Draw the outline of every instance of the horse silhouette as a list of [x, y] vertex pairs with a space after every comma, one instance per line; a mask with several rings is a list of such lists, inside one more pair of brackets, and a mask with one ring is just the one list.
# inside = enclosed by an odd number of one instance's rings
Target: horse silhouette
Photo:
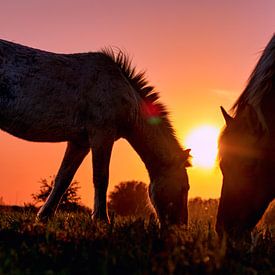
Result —
[[161, 222], [166, 221], [173, 224], [186, 224], [188, 216], [187, 207], [187, 198], [189, 186], [186, 168], [188, 164], [189, 150], [183, 150], [176, 138], [167, 113], [165, 106], [159, 103], [159, 95], [146, 81], [144, 72], [136, 72], [128, 56], [120, 50], [105, 49], [97, 52], [70, 54], [56, 54], [32, 48], [6, 41], [0, 39], [0, 128], [5, 131], [15, 136], [26, 140], [40, 142], [62, 142], [67, 141], [67, 148], [61, 165], [56, 177], [54, 187], [46, 202], [38, 212], [38, 219], [46, 219], [54, 214], [61, 198], [71, 181], [76, 171], [89, 151], [92, 151], [93, 174], [94, 190], [94, 219], [109, 221], [106, 206], [106, 194], [108, 185], [110, 156], [114, 142], [120, 138], [125, 138], [136, 151], [144, 163], [148, 171], [150, 179], [149, 194]]
[[226, 231], [230, 236], [240, 236], [247, 232], [250, 232], [259, 220], [270, 202], [275, 198], [275, 180], [274, 176], [275, 160], [275, 34], [270, 41], [264, 50], [257, 64], [250, 77], [247, 85], [240, 97], [233, 106], [234, 115], [232, 118], [222, 107], [222, 112], [226, 122], [226, 126], [220, 136], [219, 145], [220, 166], [223, 176], [223, 183], [220, 202], [218, 210], [217, 221], [216, 227], [218, 232]]

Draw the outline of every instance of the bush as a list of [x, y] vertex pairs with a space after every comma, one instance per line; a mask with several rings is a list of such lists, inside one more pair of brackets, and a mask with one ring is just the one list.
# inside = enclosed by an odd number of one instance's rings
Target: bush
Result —
[[150, 200], [148, 194], [148, 188], [146, 184], [142, 182], [134, 181], [128, 181], [126, 182], [122, 182], [116, 186], [114, 191], [110, 193], [108, 205], [109, 211], [121, 216], [147, 217], [149, 217], [154, 211], [151, 205]]
[[[77, 209], [80, 205], [79, 206], [80, 201], [80, 197], [78, 195], [78, 190], [80, 189], [78, 181], [73, 181], [68, 189], [67, 189], [62, 198], [59, 205], [62, 209], [73, 210], [77, 210]], [[45, 179], [41, 179], [40, 182], [40, 190], [36, 193], [32, 194], [33, 202], [34, 200], [34, 205], [40, 205], [44, 203], [50, 194], [54, 184], [54, 177], [53, 177], [49, 180]]]

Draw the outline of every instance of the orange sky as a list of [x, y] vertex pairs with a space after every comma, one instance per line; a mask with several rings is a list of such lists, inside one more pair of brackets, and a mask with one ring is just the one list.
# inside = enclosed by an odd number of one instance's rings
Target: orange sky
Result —
[[[146, 69], [149, 81], [161, 92], [161, 101], [167, 105], [179, 140], [183, 140], [193, 128], [206, 123], [220, 127], [224, 124], [218, 108], [221, 104], [228, 109], [243, 89], [247, 79], [259, 56], [259, 52], [266, 44], [275, 30], [275, 0], [260, 0], [224, 1], [213, 0], [205, 1], [122, 1], [58, 0], [60, 1], [11, 0], [0, 2], [0, 38], [5, 39], [50, 51], [72, 53], [70, 52], [95, 51], [105, 46], [117, 46], [128, 51], [139, 69]], [[20, 204], [31, 201], [31, 194], [39, 189], [38, 181], [42, 178], [49, 177], [57, 172], [66, 144], [46, 144], [32, 143], [17, 139], [0, 131], [0, 195], [7, 204]], [[148, 182], [148, 177], [144, 166], [136, 154], [125, 141], [121, 140], [115, 144], [112, 156], [110, 172], [110, 189], [119, 182], [133, 179]], [[219, 169], [205, 170], [195, 167], [189, 169], [190, 183], [190, 197], [198, 196], [205, 197], [219, 197], [221, 182]], [[93, 193], [90, 154], [74, 177], [81, 182], [81, 200], [87, 205], [92, 206]]]

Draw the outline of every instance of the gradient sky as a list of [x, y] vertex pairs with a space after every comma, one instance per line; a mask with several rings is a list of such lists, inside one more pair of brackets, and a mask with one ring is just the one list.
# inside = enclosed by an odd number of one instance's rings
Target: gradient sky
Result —
[[[241, 92], [251, 71], [256, 63], [260, 53], [271, 37], [275, 29], [275, 0], [259, 0], [222, 1], [218, 0], [202, 1], [135, 1], [51, 0], [0, 0], [0, 38], [51, 51], [68, 53], [88, 51], [95, 51], [105, 46], [117, 46], [126, 50], [132, 57], [138, 68], [147, 70], [148, 81], [161, 92], [161, 101], [167, 105], [179, 140], [183, 141], [193, 128], [207, 123], [222, 128], [223, 122], [219, 109], [220, 104], [228, 109]], [[46, 178], [56, 173], [65, 149], [65, 144], [44, 144], [25, 142], [0, 131], [0, 195], [7, 204], [21, 204], [32, 201], [30, 194], [39, 190], [38, 180]], [[122, 139], [116, 143], [113, 151], [110, 170], [110, 191], [116, 183], [127, 180], [136, 180], [149, 181], [145, 167], [131, 147]], [[218, 168], [211, 170], [203, 170], [195, 167], [189, 169], [190, 183], [190, 197], [199, 196], [206, 198], [219, 196], [221, 185], [221, 176]], [[81, 183], [81, 200], [88, 206], [92, 205], [93, 193], [90, 154], [74, 177]]]

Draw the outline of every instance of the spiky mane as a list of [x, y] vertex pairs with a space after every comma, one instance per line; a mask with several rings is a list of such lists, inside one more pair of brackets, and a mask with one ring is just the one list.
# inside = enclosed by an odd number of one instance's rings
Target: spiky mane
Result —
[[132, 59], [120, 49], [117, 49], [117, 53], [113, 48], [105, 48], [101, 50], [104, 55], [112, 59], [121, 69], [123, 73], [133, 87], [144, 101], [149, 102], [158, 108], [160, 114], [163, 118], [168, 116], [168, 112], [165, 106], [159, 102], [159, 94], [153, 86], [149, 85], [145, 75], [145, 71], [137, 72], [136, 67], [132, 65]]
[[232, 111], [234, 111], [235, 115], [242, 111], [245, 105], [249, 104], [254, 107], [259, 116], [260, 119], [263, 120], [263, 117], [261, 107], [262, 99], [269, 95], [269, 94], [273, 86], [273, 90], [274, 88], [275, 63], [275, 34], [273, 36], [264, 50], [255, 68], [249, 78], [248, 83], [246, 87], [241, 95], [232, 107]]

